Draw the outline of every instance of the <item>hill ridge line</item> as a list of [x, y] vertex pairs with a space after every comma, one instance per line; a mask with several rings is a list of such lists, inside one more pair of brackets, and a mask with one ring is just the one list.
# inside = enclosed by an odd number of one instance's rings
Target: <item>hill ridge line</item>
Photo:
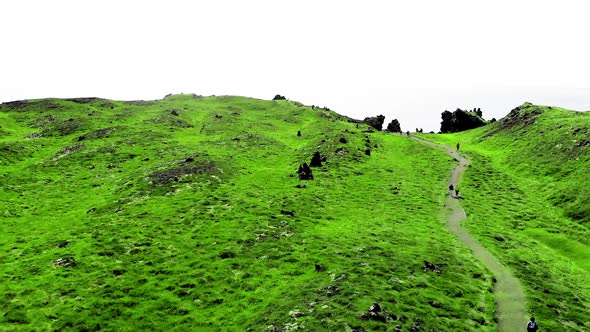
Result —
[[[474, 256], [483, 263], [486, 268], [491, 271], [496, 280], [493, 290], [496, 307], [495, 319], [497, 322], [497, 330], [503, 332], [522, 331], [526, 325], [527, 319], [527, 309], [524, 292], [519, 280], [511, 273], [510, 269], [505, 266], [471, 235], [466, 229], [462, 227], [462, 223], [467, 217], [465, 210], [461, 207], [459, 200], [449, 195], [446, 196], [444, 208], [451, 211], [448, 217], [446, 227], [469, 248], [472, 250]], [[453, 168], [450, 178], [450, 184], [459, 185], [465, 167], [470, 164], [469, 160], [450, 147], [438, 144], [416, 137], [411, 137], [427, 145], [447, 151], [459, 164]]]

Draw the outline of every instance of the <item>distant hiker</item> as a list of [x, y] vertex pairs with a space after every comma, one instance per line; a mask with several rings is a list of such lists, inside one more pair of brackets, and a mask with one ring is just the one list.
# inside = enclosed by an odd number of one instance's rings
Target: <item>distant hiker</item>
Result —
[[459, 198], [459, 189], [457, 184], [454, 188], [455, 193], [455, 197], [458, 198]]
[[453, 184], [450, 184], [448, 188], [451, 192], [455, 189], [454, 188]]
[[460, 147], [460, 145], [458, 142], [456, 145], [456, 150], [458, 151]]
[[410, 132], [408, 130], [406, 134], [408, 135], [406, 136], [410, 136]]
[[529, 322], [527, 324], [527, 332], [535, 332], [538, 330], [539, 326], [536, 322], [534, 317], [531, 317]]

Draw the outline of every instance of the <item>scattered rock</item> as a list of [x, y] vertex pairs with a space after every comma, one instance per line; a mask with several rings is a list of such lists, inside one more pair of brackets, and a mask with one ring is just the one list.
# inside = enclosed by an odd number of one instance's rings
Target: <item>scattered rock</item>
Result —
[[331, 297], [339, 293], [339, 286], [335, 285], [330, 285], [322, 288], [322, 289], [328, 297]]
[[92, 213], [96, 211], [96, 208], [94, 207], [92, 208], [87, 211], [87, 215], [88, 214]]
[[297, 136], [300, 137], [302, 136], [302, 134], [300, 130], [297, 132]]
[[110, 127], [108, 128], [105, 128], [99, 129], [89, 133], [79, 136], [77, 140], [80, 141], [87, 139], [103, 138], [116, 129]]
[[157, 172], [152, 174], [150, 177], [151, 178], [150, 185], [154, 186], [168, 184], [172, 182], [178, 182], [182, 176], [195, 174], [216, 173], [217, 169], [215, 163], [212, 161], [203, 161], [194, 166], [189, 167], [187, 166], [180, 167]]
[[364, 155], [371, 156], [371, 149], [367, 148], [364, 153], [366, 154]]
[[118, 276], [123, 274], [127, 271], [123, 269], [116, 269], [111, 272], [116, 276]]
[[215, 118], [220, 119], [222, 118], [222, 115], [218, 114], [217, 115], [216, 113]]
[[[424, 271], [432, 271], [438, 274], [442, 273], [441, 272], [440, 268], [436, 265], [433, 263], [424, 260]], [[447, 265], [445, 264], [441, 264], [441, 266], [443, 265]]]
[[58, 249], [59, 248], [63, 248], [67, 247], [70, 242], [71, 241], [66, 240], [64, 241], [63, 241], [57, 244]]
[[170, 110], [170, 114], [174, 116], [179, 116], [179, 110], [173, 109], [174, 110]]
[[298, 310], [293, 310], [289, 312], [289, 316], [293, 318], [297, 318], [305, 316], [305, 313], [302, 312]]
[[65, 147], [61, 149], [58, 153], [58, 155], [63, 155], [61, 156], [67, 155], [74, 152], [78, 151], [84, 148], [85, 146], [82, 144], [76, 144], [76, 145]]
[[335, 151], [336, 154], [345, 154], [349, 152], [346, 148], [342, 147], [338, 148]]
[[315, 272], [321, 272], [325, 271], [325, 266], [323, 266], [319, 264], [315, 263], [314, 266], [315, 264]]
[[271, 325], [265, 328], [264, 332], [285, 332], [285, 329], [278, 328], [273, 322]]
[[339, 140], [340, 143], [347, 144], [348, 142], [348, 141], [345, 137], [341, 137]]
[[437, 308], [441, 308], [442, 306], [442, 304], [440, 302], [436, 301], [429, 301], [428, 304], [432, 307]]
[[375, 303], [369, 307], [368, 311], [371, 312], [377, 313], [381, 312], [381, 308], [379, 304], [377, 303]]
[[53, 260], [53, 264], [56, 266], [63, 267], [73, 267], [77, 264], [74, 258], [75, 257], [63, 257], [65, 258], [60, 258], [54, 261]]
[[189, 163], [187, 162], [194, 162], [194, 158], [190, 157], [188, 158], [187, 159], [186, 157], [185, 162]]
[[280, 212], [282, 215], [295, 216], [294, 212], [292, 211], [285, 210], [281, 210]]
[[287, 98], [278, 94], [274, 96], [272, 100], [286, 100]]
[[299, 184], [295, 186], [296, 188], [300, 189], [307, 188], [306, 185], [302, 184]]
[[387, 318], [385, 315], [381, 314], [382, 309], [380, 305], [377, 303], [373, 303], [369, 308], [367, 313], [364, 313], [360, 315], [360, 319], [369, 320], [373, 320], [385, 323], [387, 322]]
[[236, 257], [236, 254], [232, 252], [227, 251], [222, 253], [218, 256], [223, 259], [232, 258]]

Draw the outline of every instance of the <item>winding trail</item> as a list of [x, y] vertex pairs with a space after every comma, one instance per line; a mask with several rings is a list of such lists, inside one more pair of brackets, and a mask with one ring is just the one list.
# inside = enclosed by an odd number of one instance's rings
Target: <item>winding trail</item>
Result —
[[[452, 197], [448, 195], [445, 201], [445, 207], [451, 211], [448, 217], [447, 226], [452, 233], [456, 236], [468, 247], [472, 250], [474, 256], [480, 260], [492, 273], [496, 280], [493, 290], [496, 303], [496, 316], [498, 331], [506, 332], [519, 331], [525, 330], [526, 323], [529, 319], [526, 315], [527, 311], [523, 289], [518, 279], [514, 277], [509, 269], [503, 265], [484, 247], [462, 227], [462, 223], [466, 218], [466, 213], [460, 204], [460, 200]], [[465, 167], [469, 165], [469, 160], [463, 157], [451, 147], [440, 145], [414, 136], [413, 138], [425, 144], [445, 150], [460, 163], [452, 171], [450, 179], [450, 183], [458, 185]]]

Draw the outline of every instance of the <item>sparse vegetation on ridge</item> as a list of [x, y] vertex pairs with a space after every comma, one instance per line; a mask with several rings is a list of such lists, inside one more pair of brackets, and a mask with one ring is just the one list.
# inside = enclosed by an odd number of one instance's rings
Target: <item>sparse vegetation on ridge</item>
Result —
[[[7, 103], [0, 106], [0, 212], [3, 216], [0, 227], [0, 330], [192, 330], [196, 329], [269, 331], [273, 329], [322, 331], [349, 330], [476, 330], [495, 331], [491, 277], [445, 227], [445, 216], [440, 213], [452, 161], [445, 153], [400, 136], [376, 132], [326, 109], [314, 109], [286, 100], [269, 101], [227, 96], [171, 95], [160, 101], [125, 102], [82, 98], [71, 100], [48, 99]], [[300, 181], [295, 171], [303, 161], [309, 162], [316, 150], [328, 160], [313, 168], [314, 180]], [[441, 266], [440, 273], [426, 269], [424, 260]]]

